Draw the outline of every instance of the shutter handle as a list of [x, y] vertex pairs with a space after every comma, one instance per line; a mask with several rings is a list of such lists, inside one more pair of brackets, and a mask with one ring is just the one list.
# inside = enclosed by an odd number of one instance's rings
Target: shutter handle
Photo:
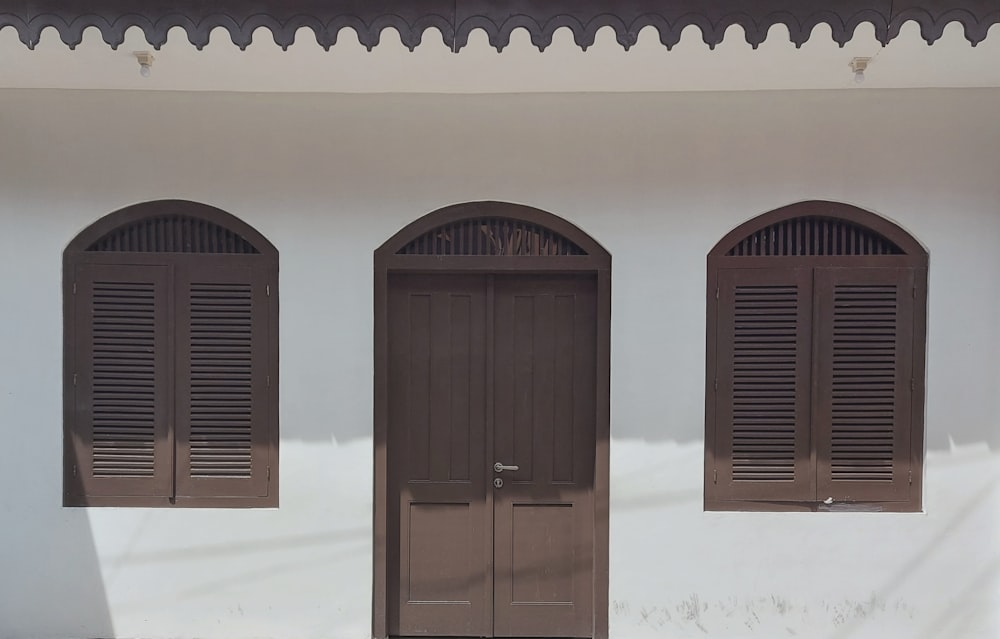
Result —
[[827, 505], [830, 505], [834, 503], [834, 501], [832, 497], [829, 497], [821, 502]]
[[504, 465], [500, 462], [496, 462], [493, 467], [495, 472], [499, 473], [505, 470], [510, 471], [518, 471], [520, 466], [514, 465]]

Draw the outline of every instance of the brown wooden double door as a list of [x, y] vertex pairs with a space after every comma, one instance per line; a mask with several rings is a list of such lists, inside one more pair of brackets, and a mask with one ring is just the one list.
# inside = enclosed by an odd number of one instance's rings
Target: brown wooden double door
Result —
[[[593, 635], [594, 491], [596, 360], [596, 281], [593, 276], [545, 275], [402, 275], [389, 277], [389, 414], [388, 487], [389, 635], [397, 636], [522, 637], [589, 637]], [[518, 470], [494, 470], [495, 462]]]

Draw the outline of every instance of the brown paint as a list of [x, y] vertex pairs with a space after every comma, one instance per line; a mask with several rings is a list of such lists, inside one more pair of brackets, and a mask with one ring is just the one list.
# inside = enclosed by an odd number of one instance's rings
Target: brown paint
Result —
[[[458, 636], [607, 636], [607, 450], [609, 419], [610, 255], [577, 228], [538, 209], [502, 203], [484, 202], [447, 207], [414, 222], [376, 250], [375, 497], [373, 636], [427, 634]], [[579, 246], [585, 255], [400, 255], [396, 253], [437, 228], [479, 216], [505, 218], [545, 228], [536, 247], [558, 235]], [[493, 460], [523, 467], [518, 472], [493, 473]], [[497, 476], [506, 482], [499, 490], [491, 484]], [[400, 531], [410, 531], [410, 541], [401, 540]]]
[[[717, 343], [719, 362], [732, 362], [732, 366], [718, 368], [715, 395], [734, 398], [732, 402], [718, 401], [718, 424], [732, 424], [732, 428], [718, 428], [715, 434], [717, 450], [733, 452], [716, 458], [711, 489], [716, 487], [730, 499], [805, 500], [815, 495], [815, 474], [810, 467], [810, 432], [797, 426], [809, 422], [809, 373], [811, 369], [810, 300], [812, 291], [812, 273], [809, 268], [785, 269], [721, 269], [718, 274], [718, 307], [734, 309], [732, 313], [720, 313]], [[750, 352], [744, 346], [762, 330], [768, 333]], [[767, 438], [758, 438], [756, 429], [765, 423], [770, 429]], [[766, 314], [778, 316], [761, 329], [759, 323]], [[749, 369], [756, 373], [751, 381], [735, 374], [735, 368], [745, 375]]]
[[527, 276], [495, 278], [494, 448], [489, 459], [520, 466], [518, 471], [495, 474], [506, 483], [494, 493], [494, 636], [590, 637], [593, 625], [594, 503], [594, 469], [596, 409], [596, 280], [591, 276]]
[[[915, 269], [869, 268], [817, 268], [815, 272], [817, 317], [833, 319], [819, 324], [816, 339], [817, 356], [822, 365], [816, 368], [816, 390], [814, 402], [814, 421], [825, 426], [817, 431], [817, 494], [831, 496], [836, 502], [881, 501], [910, 502], [911, 498], [908, 474], [913, 469], [906, 459], [911, 450], [912, 428], [897, 428], [895, 423], [910, 424], [912, 420], [913, 330]], [[857, 415], [860, 410], [866, 414], [866, 428], [861, 432], [857, 426]], [[857, 362], [862, 356], [869, 367], [885, 369], [876, 371], [860, 369]], [[896, 451], [907, 451], [900, 463], [896, 461]]]
[[389, 420], [391, 427], [387, 457], [392, 511], [389, 515], [389, 603], [390, 635], [440, 634], [485, 636], [486, 596], [492, 514], [487, 507], [487, 481], [493, 481], [486, 471], [486, 425], [487, 291], [483, 276], [399, 276], [390, 277], [389, 302]]
[[64, 504], [75, 506], [186, 506], [239, 507], [278, 506], [277, 343], [277, 250], [258, 233], [229, 213], [193, 202], [169, 200], [138, 204], [103, 217], [74, 238], [64, 253]]
[[[705, 469], [705, 509], [712, 510], [858, 510], [915, 511], [921, 508], [926, 321], [927, 253], [912, 236], [882, 217], [845, 204], [811, 201], [783, 207], [742, 224], [720, 240], [708, 256]], [[739, 367], [744, 382], [734, 382], [734, 367]], [[745, 346], [737, 352], [733, 346], [742, 339]], [[835, 508], [821, 502], [832, 497]]]

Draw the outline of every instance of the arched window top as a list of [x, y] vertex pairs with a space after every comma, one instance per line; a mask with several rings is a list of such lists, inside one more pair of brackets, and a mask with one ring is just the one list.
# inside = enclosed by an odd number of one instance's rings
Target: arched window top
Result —
[[726, 256], [816, 256], [897, 255], [903, 252], [897, 245], [879, 234], [852, 222], [836, 218], [813, 216], [800, 216], [776, 222], [752, 233], [739, 242], [727, 252]]
[[577, 256], [610, 259], [606, 251], [583, 231], [566, 220], [541, 210], [522, 205], [499, 202], [473, 202], [450, 206], [433, 212], [408, 225], [387, 241], [375, 254], [385, 256], [392, 255], [421, 256], [544, 257]]
[[808, 201], [794, 204], [763, 214], [741, 225], [725, 236], [708, 255], [722, 257], [751, 257], [886, 256], [897, 255], [926, 256], [926, 251], [910, 234], [884, 218], [850, 205], [824, 201]]
[[222, 226], [203, 219], [182, 215], [149, 216], [114, 229], [90, 245], [86, 251], [119, 252], [157, 252], [235, 254], [258, 254], [258, 250], [241, 235]]
[[161, 200], [132, 205], [105, 216], [81, 232], [67, 247], [67, 252], [89, 252], [116, 253], [127, 252], [156, 253], [276, 255], [276, 249], [259, 233], [240, 219], [215, 207], [183, 200]]

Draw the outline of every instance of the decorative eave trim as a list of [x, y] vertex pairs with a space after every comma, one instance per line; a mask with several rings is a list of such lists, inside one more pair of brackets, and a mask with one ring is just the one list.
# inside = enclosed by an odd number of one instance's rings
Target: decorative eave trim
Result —
[[1000, 23], [999, 0], [755, 0], [587, 0], [301, 0], [145, 0], [0, 0], [0, 29], [11, 25], [27, 48], [35, 47], [44, 28], [55, 27], [62, 41], [72, 49], [81, 42], [85, 28], [96, 27], [110, 48], [122, 45], [127, 28], [140, 27], [150, 45], [158, 49], [166, 42], [169, 29], [183, 27], [191, 43], [200, 49], [208, 44], [211, 31], [219, 27], [227, 30], [234, 44], [244, 50], [252, 42], [253, 31], [262, 27], [270, 30], [276, 43], [284, 49], [293, 44], [297, 29], [310, 28], [325, 50], [336, 44], [341, 28], [354, 28], [360, 42], [370, 50], [379, 43], [382, 30], [389, 27], [398, 30], [402, 43], [411, 50], [421, 43], [424, 31], [433, 27], [441, 32], [444, 42], [456, 53], [467, 44], [472, 31], [482, 28], [497, 51], [508, 45], [513, 29], [526, 28], [534, 45], [543, 51], [552, 41], [555, 30], [568, 27], [577, 45], [585, 49], [594, 43], [597, 30], [609, 25], [625, 50], [635, 44], [642, 28], [654, 26], [668, 49], [679, 42], [683, 29], [694, 24], [700, 28], [704, 42], [713, 48], [722, 41], [729, 26], [742, 26], [747, 42], [755, 48], [765, 40], [772, 25], [784, 24], [797, 48], [807, 41], [818, 24], [830, 25], [833, 40], [843, 47], [863, 22], [872, 23], [877, 39], [884, 45], [898, 35], [904, 22], [915, 21], [928, 44], [940, 38], [947, 23], [959, 22], [972, 46], [984, 40], [992, 24]]

